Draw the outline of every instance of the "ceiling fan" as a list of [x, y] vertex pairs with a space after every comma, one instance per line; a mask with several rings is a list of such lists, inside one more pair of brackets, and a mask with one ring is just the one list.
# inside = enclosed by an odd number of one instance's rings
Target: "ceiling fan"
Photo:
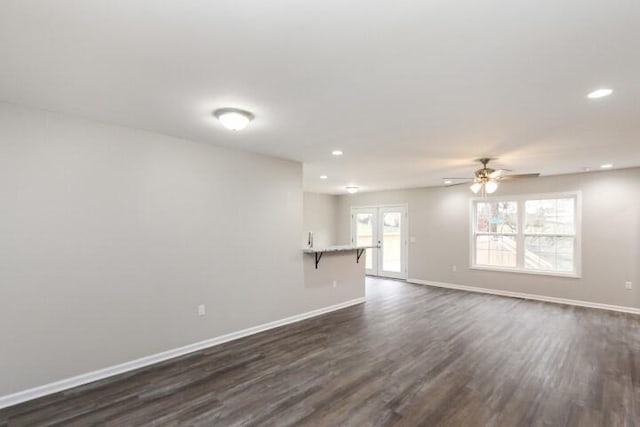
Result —
[[497, 190], [499, 182], [508, 180], [539, 177], [539, 173], [504, 175], [512, 170], [504, 169], [493, 169], [487, 166], [492, 159], [488, 158], [480, 158], [475, 161], [482, 163], [482, 167], [474, 172], [475, 177], [470, 180], [470, 178], [444, 178], [445, 181], [464, 180], [464, 182], [454, 183], [450, 183], [446, 186], [453, 186], [471, 183], [470, 190], [476, 194], [482, 190], [482, 194], [489, 194], [493, 193]]

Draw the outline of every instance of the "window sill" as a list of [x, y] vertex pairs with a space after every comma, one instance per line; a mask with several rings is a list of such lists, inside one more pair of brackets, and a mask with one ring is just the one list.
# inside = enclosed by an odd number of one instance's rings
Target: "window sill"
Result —
[[469, 269], [476, 270], [512, 273], [535, 275], [552, 276], [565, 278], [569, 278], [580, 279], [581, 275], [577, 273], [563, 273], [561, 272], [529, 270], [515, 268], [501, 267], [486, 266], [472, 265]]

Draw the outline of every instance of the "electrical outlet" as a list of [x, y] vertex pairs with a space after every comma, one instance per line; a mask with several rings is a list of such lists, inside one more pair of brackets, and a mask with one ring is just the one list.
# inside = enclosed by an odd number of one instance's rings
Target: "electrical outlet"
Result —
[[336, 288], [337, 286], [337, 281], [335, 280], [333, 280], [333, 288]]
[[625, 288], [629, 290], [633, 289], [632, 288], [632, 283], [631, 281], [627, 281], [626, 283], [625, 281]]
[[198, 305], [197, 310], [198, 315], [201, 316], [205, 315], [206, 313], [206, 308], [204, 304], [200, 305]]
[[452, 271], [455, 272], [457, 271], [457, 265], [452, 265]]

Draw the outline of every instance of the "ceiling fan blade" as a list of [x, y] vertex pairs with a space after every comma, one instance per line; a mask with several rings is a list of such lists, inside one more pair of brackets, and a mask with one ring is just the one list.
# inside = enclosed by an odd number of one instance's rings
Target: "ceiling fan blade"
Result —
[[526, 178], [532, 178], [539, 177], [541, 173], [533, 173], [529, 174], [521, 174], [509, 175], [499, 176], [498, 179], [502, 181], [503, 180], [521, 179]]
[[462, 182], [450, 184], [445, 185], [445, 187], [449, 187], [461, 185], [469, 184], [473, 182], [474, 181], [464, 181], [466, 182]]
[[503, 173], [506, 172], [511, 172], [511, 170], [507, 169], [498, 169], [500, 170], [496, 170], [489, 175], [490, 178], [496, 178], [502, 176]]
[[447, 177], [445, 178], [441, 178], [444, 180], [469, 180], [473, 178], [465, 177]]

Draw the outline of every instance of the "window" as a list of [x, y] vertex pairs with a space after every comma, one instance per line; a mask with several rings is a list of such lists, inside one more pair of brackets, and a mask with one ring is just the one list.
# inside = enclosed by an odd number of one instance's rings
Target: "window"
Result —
[[488, 266], [511, 267], [517, 267], [516, 241], [518, 228], [517, 201], [477, 201], [476, 206], [476, 223], [475, 244], [476, 264]]
[[472, 201], [472, 267], [477, 268], [572, 276], [579, 276], [578, 193], [520, 197], [477, 199]]

